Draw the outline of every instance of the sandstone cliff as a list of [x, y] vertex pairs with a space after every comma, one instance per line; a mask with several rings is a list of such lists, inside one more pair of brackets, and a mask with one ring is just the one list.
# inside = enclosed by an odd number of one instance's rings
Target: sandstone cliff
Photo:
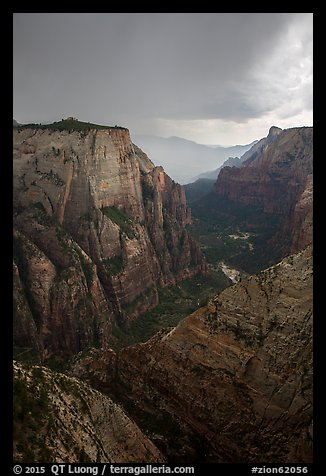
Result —
[[152, 442], [144, 435], [133, 421], [128, 418], [120, 406], [114, 403], [107, 397], [74, 378], [52, 372], [43, 367], [35, 366], [27, 369], [14, 361], [14, 461], [28, 463], [46, 462], [57, 463], [104, 462], [118, 463], [164, 462], [164, 458]]
[[47, 352], [59, 351], [76, 352], [92, 344], [106, 345], [111, 337], [112, 325], [133, 318], [158, 303], [157, 286], [167, 286], [200, 272], [207, 272], [201, 251], [185, 229], [191, 218], [187, 207], [183, 188], [169, 178], [161, 167], [155, 167], [145, 154], [131, 143], [128, 129], [93, 126], [76, 121], [72, 124], [63, 122], [46, 126], [19, 127], [14, 129], [13, 167], [14, 171], [15, 280], [24, 297], [18, 298], [15, 309], [15, 344], [23, 347], [33, 341]]
[[282, 130], [280, 127], [272, 126], [269, 131], [268, 135], [258, 141], [247, 151], [242, 155], [240, 161], [242, 163], [246, 162], [248, 166], [248, 164], [253, 161], [264, 152], [267, 148], [276, 138]]
[[205, 307], [200, 309], [185, 319], [175, 328], [160, 332], [146, 343], [123, 349], [117, 358], [117, 375], [113, 374], [112, 387], [143, 426], [150, 429], [155, 442], [172, 461], [230, 462], [289, 463], [310, 462], [312, 458], [312, 259], [311, 246], [256, 275], [247, 278], [223, 291]]
[[247, 204], [261, 205], [265, 212], [280, 213], [289, 210], [302, 192], [309, 174], [312, 174], [312, 128], [295, 128], [279, 131], [277, 135], [254, 154], [238, 168], [223, 168], [215, 185], [215, 191], [217, 195], [222, 195], [232, 200]]
[[[306, 197], [311, 197], [312, 183], [311, 178], [313, 170], [313, 128], [305, 127], [282, 130], [276, 127], [272, 127], [267, 138], [262, 139], [247, 152], [241, 160], [245, 159], [240, 168], [228, 167], [223, 168], [219, 175], [214, 187], [217, 200], [226, 199], [233, 203], [238, 203], [249, 207], [253, 206], [265, 213], [279, 216], [281, 220], [280, 229], [271, 244], [282, 248], [280, 252], [282, 256], [300, 249], [311, 241], [312, 229], [312, 200]], [[307, 187], [310, 191], [302, 198], [304, 191]], [[305, 204], [303, 209], [303, 199]]]
[[305, 188], [296, 204], [288, 226], [292, 233], [291, 242], [291, 252], [294, 253], [303, 248], [310, 243], [312, 243], [313, 235], [313, 176], [309, 174]]

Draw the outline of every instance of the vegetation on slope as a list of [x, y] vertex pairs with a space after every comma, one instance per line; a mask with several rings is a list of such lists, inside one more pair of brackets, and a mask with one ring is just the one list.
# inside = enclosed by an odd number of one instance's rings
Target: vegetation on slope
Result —
[[14, 432], [13, 451], [14, 461], [19, 463], [60, 462], [64, 461], [68, 463], [101, 462], [139, 462], [143, 460], [162, 462], [161, 456], [155, 447], [151, 442], [127, 416], [119, 405], [115, 404], [111, 399], [105, 396], [80, 380], [60, 373], [50, 371], [44, 367], [38, 366], [27, 366], [14, 362], [13, 367], [14, 372], [13, 427]]
[[211, 270], [209, 276], [205, 277], [198, 275], [190, 279], [184, 281], [175, 286], [158, 289], [159, 299], [159, 304], [154, 308], [144, 313], [136, 319], [120, 327], [116, 326], [113, 330], [116, 340], [112, 346], [116, 351], [124, 347], [140, 342], [144, 342], [156, 333], [163, 328], [176, 326], [182, 319], [193, 312], [200, 307], [206, 305], [209, 299], [231, 284], [230, 280], [225, 276], [221, 270], [215, 271]]
[[209, 263], [215, 267], [222, 260], [230, 265], [247, 273], [252, 274], [270, 266], [279, 260], [281, 256], [275, 247], [268, 246], [268, 242], [275, 234], [279, 228], [281, 220], [279, 215], [264, 212], [257, 206], [242, 205], [226, 199], [217, 198], [212, 192], [192, 204], [192, 211], [193, 223], [188, 230], [199, 243]]
[[135, 237], [135, 232], [134, 234], [132, 220], [121, 210], [114, 206], [110, 206], [108, 207], [103, 207], [101, 208], [101, 212], [120, 227], [120, 228], [123, 234], [124, 233], [131, 239]]
[[113, 126], [102, 125], [86, 122], [80, 121], [74, 118], [67, 118], [60, 121], [54, 122], [50, 124], [33, 123], [21, 125], [21, 124], [14, 126], [18, 129], [25, 129], [30, 128], [44, 130], [52, 130], [73, 132], [74, 131], [83, 131], [85, 132], [96, 129], [97, 130], [110, 129], [114, 128], [122, 130], [128, 130], [125, 128], [117, 125]]

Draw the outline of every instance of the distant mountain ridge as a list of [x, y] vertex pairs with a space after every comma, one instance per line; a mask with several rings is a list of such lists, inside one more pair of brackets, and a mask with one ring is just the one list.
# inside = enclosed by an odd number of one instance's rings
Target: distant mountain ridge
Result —
[[218, 175], [223, 167], [227, 166], [234, 167], [240, 167], [242, 163], [242, 160], [238, 157], [229, 157], [221, 166], [214, 170], [205, 172], [197, 176], [192, 179], [191, 183], [195, 182], [200, 179], [207, 179], [216, 181], [215, 180], [217, 179]]
[[246, 151], [240, 157], [234, 157], [230, 156], [227, 160], [225, 160], [221, 166], [213, 170], [202, 173], [192, 179], [190, 183], [196, 182], [199, 179], [205, 179], [216, 180], [222, 168], [227, 167], [241, 167], [243, 163], [247, 165], [251, 162], [259, 155], [257, 154], [262, 154], [267, 146], [273, 142], [278, 135], [282, 130], [280, 127], [272, 126], [269, 131], [268, 136], [261, 139], [253, 141], [250, 145], [250, 148]]
[[276, 126], [271, 126], [268, 135], [258, 141], [247, 151], [241, 156], [241, 162], [247, 165], [255, 159], [258, 155], [263, 153], [267, 147], [269, 145], [273, 143], [277, 137], [282, 131], [282, 129]]
[[214, 169], [219, 166], [230, 157], [240, 156], [250, 149], [254, 143], [243, 145], [237, 145], [228, 147], [203, 145], [189, 140], [178, 137], [173, 137], [165, 138], [157, 136], [145, 135], [135, 135], [132, 140], [147, 153], [157, 165], [162, 165], [169, 175], [176, 181], [182, 184], [189, 183], [206, 169]]
[[253, 141], [250, 145], [250, 148], [246, 151], [240, 157], [229, 157], [221, 166], [214, 170], [205, 172], [193, 178], [191, 182], [195, 182], [196, 180], [204, 178], [216, 180], [222, 168], [227, 167], [241, 167], [243, 163], [247, 165], [251, 162], [260, 154], [262, 154], [268, 145], [272, 143], [282, 130], [282, 129], [276, 126], [271, 126], [268, 135], [262, 139]]
[[241, 158], [237, 157], [230, 157], [218, 168], [212, 171], [205, 172], [194, 178], [190, 183], [184, 184], [184, 186], [186, 193], [187, 202], [190, 204], [210, 193], [213, 189], [213, 186], [218, 177], [219, 174], [224, 167], [241, 167], [244, 162], [243, 156], [247, 160], [250, 155], [247, 156], [246, 154], [252, 154], [256, 151], [255, 147], [258, 141], [254, 141], [253, 145]]

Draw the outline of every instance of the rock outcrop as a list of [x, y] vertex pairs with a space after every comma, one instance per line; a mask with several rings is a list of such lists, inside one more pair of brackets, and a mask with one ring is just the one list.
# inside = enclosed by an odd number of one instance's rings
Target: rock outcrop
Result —
[[313, 239], [313, 176], [309, 174], [305, 188], [295, 206], [294, 211], [289, 224], [288, 227], [292, 232], [291, 243], [291, 252], [294, 253], [311, 243]]
[[106, 345], [112, 336], [112, 325], [134, 318], [158, 303], [157, 287], [170, 285], [198, 273], [207, 271], [201, 250], [184, 228], [191, 220], [183, 188], [169, 178], [161, 167], [156, 167], [142, 151], [131, 143], [128, 129], [96, 126], [69, 120], [46, 126], [15, 127], [13, 163], [14, 175], [15, 281], [25, 295], [15, 308], [15, 343], [20, 347], [37, 339], [38, 347], [47, 352], [76, 352], [91, 344]]
[[[207, 305], [186, 318], [175, 328], [161, 331], [147, 342], [123, 349], [118, 356], [115, 390], [131, 407], [134, 415], [148, 428], [156, 420], [156, 430], [152, 428], [155, 444], [164, 449], [169, 460], [176, 461], [193, 460], [204, 462], [300, 463], [312, 461], [312, 253], [309, 247], [258, 274], [247, 278], [223, 291]], [[169, 431], [164, 433], [163, 429], [169, 420]]]
[[122, 463], [165, 462], [164, 457], [151, 441], [145, 436], [134, 422], [128, 418], [120, 406], [116, 404], [110, 399], [77, 379], [58, 373], [52, 372], [44, 367], [36, 366], [27, 368], [15, 362], [13, 367], [14, 373], [14, 449], [13, 456], [15, 462], [34, 463], [42, 462], [61, 463], [101, 462]]
[[268, 135], [258, 141], [247, 151], [241, 156], [241, 163], [245, 162], [248, 164], [253, 161], [264, 152], [271, 143], [273, 143], [277, 136], [283, 131], [280, 127], [272, 126], [269, 131]]

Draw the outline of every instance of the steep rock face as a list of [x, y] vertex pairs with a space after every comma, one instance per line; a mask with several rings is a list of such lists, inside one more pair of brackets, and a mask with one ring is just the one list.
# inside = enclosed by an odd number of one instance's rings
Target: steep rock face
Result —
[[13, 334], [14, 342], [19, 342], [22, 347], [33, 348], [40, 352], [42, 348], [42, 346], [39, 340], [36, 324], [31, 311], [24, 292], [24, 288], [20, 278], [17, 265], [13, 262]]
[[43, 241], [37, 241], [45, 246], [39, 247], [24, 234], [16, 230], [14, 234], [14, 264], [16, 284], [14, 281], [14, 343], [18, 346], [37, 349], [41, 358], [46, 358], [51, 351], [74, 352], [97, 342], [102, 346], [108, 345], [114, 315], [107, 303], [102, 287], [96, 274], [94, 266], [90, 259], [77, 244], [66, 236], [61, 236], [59, 241], [57, 231], [54, 227], [40, 231], [39, 238]]
[[122, 408], [100, 393], [76, 379], [52, 372], [43, 367], [35, 366], [29, 369], [14, 362], [14, 462], [35, 462], [70, 463], [91, 462], [133, 463], [146, 462], [164, 462], [164, 458], [156, 447], [141, 431], [134, 422], [127, 417]]
[[276, 138], [282, 131], [282, 129], [276, 126], [272, 126], [269, 131], [268, 136], [261, 139], [255, 144], [247, 151], [241, 156], [241, 163], [245, 162], [248, 164], [253, 161], [264, 152], [267, 148]]
[[293, 204], [301, 194], [305, 185], [308, 175], [312, 173], [312, 128], [295, 128], [278, 132], [277, 136], [257, 153], [252, 156], [239, 168], [223, 168], [215, 185], [215, 191], [217, 195], [221, 195], [231, 200], [250, 205], [261, 205], [265, 212], [280, 213], [290, 209]]
[[[269, 462], [278, 463], [309, 462], [312, 458], [312, 260], [311, 246], [303, 251], [256, 275], [247, 278], [223, 291], [204, 308], [200, 309], [182, 321], [176, 328], [160, 332], [146, 343], [123, 349], [119, 355], [117, 363], [120, 395], [132, 401], [138, 411], [144, 411], [153, 418], [158, 415], [166, 414], [173, 420], [178, 431], [176, 460], [180, 460], [185, 452], [196, 453], [196, 460], [219, 462]], [[180, 442], [185, 441], [185, 434], [192, 432], [198, 436], [191, 445], [184, 447]], [[171, 439], [166, 453], [171, 458], [173, 444]]]
[[[207, 270], [202, 253], [184, 228], [191, 219], [182, 187], [171, 180], [160, 167], [155, 167], [145, 154], [131, 143], [128, 129], [119, 128], [89, 128], [85, 130], [58, 130], [51, 126], [14, 128], [14, 224], [19, 236], [15, 259], [20, 278], [23, 283], [32, 316], [36, 311], [40, 343], [52, 351], [63, 350], [75, 352], [92, 343], [105, 344], [110, 339], [112, 323], [134, 318], [142, 312], [158, 303], [157, 286], [173, 284], [179, 280]], [[22, 241], [28, 242], [30, 246], [23, 246]]]
[[[309, 127], [296, 128], [284, 130], [272, 127], [267, 138], [261, 140], [247, 153], [247, 157], [240, 168], [223, 168], [214, 186], [217, 200], [221, 198], [243, 205], [259, 207], [263, 212], [280, 216], [282, 220], [280, 230], [272, 243], [284, 243], [281, 253], [284, 257], [287, 253], [299, 250], [308, 243], [312, 233], [312, 200], [304, 199], [304, 209], [298, 204], [306, 187], [310, 190], [309, 194], [311, 198], [312, 182], [308, 177], [313, 175], [313, 129]], [[304, 230], [300, 231], [303, 225]]]
[[310, 174], [307, 179], [306, 187], [295, 206], [293, 214], [290, 221], [289, 228], [292, 232], [292, 237], [291, 252], [294, 253], [303, 248], [312, 242], [313, 220], [313, 178]]

